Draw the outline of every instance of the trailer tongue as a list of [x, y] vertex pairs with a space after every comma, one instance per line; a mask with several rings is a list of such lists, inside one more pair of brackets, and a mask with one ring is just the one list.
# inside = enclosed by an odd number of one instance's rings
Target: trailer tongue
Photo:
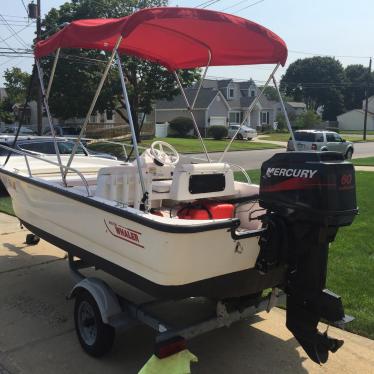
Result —
[[287, 326], [312, 360], [318, 363], [325, 363], [328, 358], [328, 351], [335, 352], [342, 346], [343, 342], [329, 337], [326, 333], [320, 333], [316, 327], [321, 319], [333, 324], [342, 324], [350, 319], [345, 315], [340, 297], [325, 288], [329, 245], [334, 240], [339, 227], [351, 224], [357, 212], [356, 203], [354, 171], [353, 165], [344, 161], [341, 155], [331, 152], [323, 153], [295, 153], [277, 154], [263, 164], [261, 170], [260, 203], [267, 211], [264, 221], [268, 228], [260, 241], [261, 250], [257, 263], [257, 268], [264, 273], [281, 263], [286, 263], [288, 267], [285, 288], [287, 295]]

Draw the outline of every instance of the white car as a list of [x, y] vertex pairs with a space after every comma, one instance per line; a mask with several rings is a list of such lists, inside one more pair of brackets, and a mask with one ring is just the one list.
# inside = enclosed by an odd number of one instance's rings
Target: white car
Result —
[[[255, 137], [257, 136], [257, 131], [252, 128], [246, 126], [242, 126], [239, 131], [236, 137], [236, 139], [242, 140], [244, 139], [251, 140]], [[228, 137], [232, 138], [239, 128], [241, 126], [237, 125], [229, 125], [228, 130]]]

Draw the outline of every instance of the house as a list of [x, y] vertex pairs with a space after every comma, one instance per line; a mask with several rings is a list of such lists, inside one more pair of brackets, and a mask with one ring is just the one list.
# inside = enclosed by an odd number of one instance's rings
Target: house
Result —
[[0, 101], [4, 100], [8, 95], [7, 96], [6, 88], [2, 87], [0, 87]]
[[[211, 125], [220, 125], [227, 126], [228, 114], [230, 108], [228, 103], [222, 93], [216, 89], [202, 87], [200, 91], [195, 104], [194, 115], [198, 126], [202, 134], [206, 136], [206, 129]], [[190, 118], [190, 115], [186, 108], [185, 102], [182, 95], [178, 95], [172, 100], [161, 100], [156, 103], [155, 112], [155, 119], [156, 123], [160, 123], [169, 122], [178, 117], [186, 117]], [[185, 91], [187, 97], [190, 103], [192, 103], [197, 93], [197, 88], [187, 88]]]
[[[197, 124], [202, 134], [206, 136], [208, 127], [214, 125], [222, 125], [224, 126], [241, 124], [250, 105], [258, 94], [258, 89], [253, 80], [238, 82], [231, 79], [223, 79], [219, 80], [211, 79], [205, 79], [196, 102], [194, 112]], [[190, 115], [187, 110], [183, 96], [181, 94], [170, 100], [161, 100], [155, 103], [155, 117], [156, 123], [169, 122], [175, 118], [180, 117], [189, 117]], [[272, 125], [275, 120], [274, 102], [269, 101], [266, 97], [262, 97], [252, 110], [250, 118], [246, 125], [256, 128], [268, 125]], [[185, 90], [189, 102], [192, 103], [197, 92], [197, 87], [192, 87]]]
[[[294, 118], [306, 112], [307, 110], [306, 104], [303, 102], [293, 102], [289, 101], [284, 103], [285, 105], [286, 110], [289, 117]], [[282, 112], [281, 104], [277, 101], [274, 106], [274, 110], [275, 109], [277, 114]]]
[[[363, 99], [362, 109], [354, 109], [352, 110], [337, 116], [338, 121], [340, 130], [363, 130], [364, 126], [365, 110], [366, 103]], [[374, 96], [371, 96], [368, 100], [367, 130], [374, 131]]]

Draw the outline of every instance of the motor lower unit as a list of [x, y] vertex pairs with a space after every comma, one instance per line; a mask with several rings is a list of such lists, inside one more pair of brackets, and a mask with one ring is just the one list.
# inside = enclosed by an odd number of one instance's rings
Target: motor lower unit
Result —
[[287, 326], [313, 361], [323, 363], [327, 361], [329, 351], [334, 352], [341, 347], [343, 341], [331, 338], [325, 333], [320, 333], [317, 328], [318, 322], [324, 320], [329, 323], [336, 324], [346, 320], [340, 297], [325, 289], [329, 244], [334, 241], [338, 228], [352, 223], [357, 212], [354, 167], [339, 154], [334, 152], [293, 152], [276, 154], [262, 165], [261, 174], [259, 204], [268, 211], [262, 218], [265, 227], [267, 227], [260, 239], [260, 254], [256, 265], [258, 270], [264, 274], [280, 264], [287, 264], [287, 275], [283, 286], [287, 294]]

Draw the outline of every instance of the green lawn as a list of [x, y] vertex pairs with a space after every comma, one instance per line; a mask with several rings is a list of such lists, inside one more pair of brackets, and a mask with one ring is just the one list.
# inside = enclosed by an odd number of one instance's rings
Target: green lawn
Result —
[[[179, 153], [202, 153], [203, 150], [199, 139], [191, 138], [157, 138], [159, 139], [143, 140], [139, 146], [145, 147], [149, 147], [152, 142], [156, 140], [164, 141], [172, 145]], [[249, 150], [255, 150], [275, 148], [279, 148], [278, 146], [270, 144], [258, 143], [253, 141], [239, 140], [235, 140], [230, 147], [230, 151]], [[98, 142], [87, 146], [96, 151], [110, 152], [118, 156], [122, 156], [123, 152], [122, 146], [118, 146], [111, 144]], [[226, 139], [223, 140], [203, 139], [208, 152], [222, 152], [230, 141]]]
[[[341, 134], [354, 134], [361, 135], [363, 134], [363, 130], [342, 130], [338, 132]], [[374, 131], [370, 131], [372, 130], [368, 131], [367, 130], [367, 135], [374, 135]]]
[[259, 135], [263, 136], [262, 140], [277, 141], [281, 141], [286, 142], [289, 140], [290, 136], [289, 132], [285, 133], [281, 132], [283, 133], [271, 133]]
[[361, 166], [374, 166], [374, 157], [367, 157], [365, 158], [361, 158], [353, 159], [352, 162], [354, 165]]
[[358, 204], [360, 212], [351, 226], [340, 229], [337, 235], [336, 241], [332, 243], [329, 254], [329, 262], [328, 287], [342, 297], [346, 313], [355, 317], [355, 321], [347, 325], [348, 330], [368, 337], [374, 340], [374, 242], [373, 238], [374, 216], [374, 201], [372, 193], [374, 189], [374, 173], [368, 172], [356, 172], [357, 194]]
[[[374, 217], [374, 201], [372, 193], [374, 189], [374, 173], [368, 172], [356, 172], [357, 196], [360, 213], [351, 226], [340, 229], [335, 240], [331, 246], [329, 254], [329, 269], [327, 286], [342, 297], [346, 313], [355, 317], [355, 321], [347, 325], [347, 330], [374, 339], [374, 243], [373, 237]], [[13, 214], [9, 197], [1, 197], [0, 202], [0, 210], [9, 214]], [[253, 183], [259, 183], [260, 170], [247, 171]], [[236, 172], [235, 176], [237, 180], [244, 180], [242, 173]]]
[[14, 212], [12, 206], [11, 200], [9, 196], [1, 196], [0, 199], [0, 212], [3, 212], [7, 214], [14, 215]]
[[[362, 137], [348, 136], [344, 136], [343, 138], [348, 141], [350, 141], [354, 143], [360, 142], [364, 142], [363, 141]], [[374, 142], [374, 140], [371, 136], [371, 138], [368, 138], [364, 141], [367, 142]]]

